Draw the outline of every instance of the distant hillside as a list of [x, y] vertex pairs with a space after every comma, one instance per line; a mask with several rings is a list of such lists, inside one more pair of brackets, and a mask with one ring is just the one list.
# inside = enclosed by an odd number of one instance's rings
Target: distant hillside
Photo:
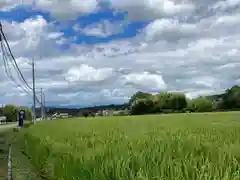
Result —
[[[56, 112], [61, 113], [68, 113], [69, 115], [76, 116], [79, 112], [87, 110], [89, 111], [96, 112], [100, 110], [107, 110], [111, 109], [118, 110], [122, 110], [126, 108], [128, 108], [128, 104], [124, 104], [116, 105], [113, 104], [109, 105], [105, 105], [89, 107], [79, 108], [70, 108], [64, 107], [66, 108], [54, 107], [47, 107], [45, 108], [47, 116], [48, 115], [50, 115]], [[37, 108], [36, 111], [37, 116], [40, 116], [41, 114], [41, 109], [39, 108]]]
[[[60, 113], [68, 113], [69, 115], [76, 116], [79, 112], [87, 110], [92, 112], [96, 112], [100, 110], [118, 110], [122, 110], [129, 107], [127, 103], [126, 104], [122, 104], [116, 105], [115, 104], [107, 105], [96, 106], [80, 108], [62, 107], [45, 107], [46, 115], [51, 115], [57, 112]], [[41, 108], [36, 108], [36, 118], [41, 117]], [[2, 113], [1, 114], [2, 108], [0, 108], [0, 116]], [[22, 108], [28, 108], [23, 106], [22, 106]]]
[[126, 102], [125, 104], [115, 105], [117, 104], [105, 105], [98, 106], [88, 107], [78, 109], [81, 111], [84, 110], [94, 111], [105, 110], [115, 109], [113, 110], [122, 110], [129, 107], [129, 106]]

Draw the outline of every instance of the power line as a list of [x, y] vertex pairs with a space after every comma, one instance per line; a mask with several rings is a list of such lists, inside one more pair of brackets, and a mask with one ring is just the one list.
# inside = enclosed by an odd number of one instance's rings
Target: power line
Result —
[[21, 78], [24, 82], [28, 88], [32, 90], [32, 89], [27, 82], [24, 77], [21, 71], [18, 66], [16, 61], [14, 57], [10, 47], [8, 43], [7, 39], [3, 31], [1, 21], [0, 24], [0, 31], [3, 38], [6, 44], [11, 57], [14, 63], [17, 70], [17, 71], [21, 77]]
[[12, 82], [13, 82], [21, 89], [26, 93], [32, 95], [28, 92], [30, 91], [28, 91], [17, 82], [14, 78], [12, 74], [11, 70], [9, 66], [9, 62], [8, 64], [6, 53], [4, 49], [4, 45], [1, 40], [2, 57], [4, 65], [5, 72], [8, 77], [9, 77]]
[[[5, 71], [8, 77], [19, 87], [26, 93], [30, 95], [32, 94], [24, 88], [32, 90], [34, 89], [31, 87], [30, 86], [25, 79], [17, 63], [9, 45], [6, 37], [2, 29], [2, 25], [0, 21], [0, 38], [2, 54], [4, 65]], [[11, 72], [11, 68], [9, 66], [8, 60], [9, 60], [16, 71], [18, 76], [20, 80], [24, 82], [25, 87], [25, 88], [15, 80]], [[37, 101], [40, 105], [41, 103], [35, 94], [33, 95], [34, 99], [37, 100]], [[7, 47], [5, 46], [6, 43]], [[5, 41], [5, 44], [4, 43]]]
[[[5, 56], [5, 59], [8, 70], [11, 72], [11, 69], [7, 60], [7, 55], [9, 58], [8, 52], [7, 54], [7, 50], [4, 44], [2, 42], [3, 48], [3, 52]], [[14, 68], [17, 72], [17, 69], [12, 61], [11, 57], [9, 60], [11, 64]], [[18, 78], [21, 80], [21, 76], [17, 73]], [[22, 84], [26, 86], [23, 86], [27, 89], [29, 89], [25, 84], [25, 83]], [[10, 75], [13, 79], [12, 73]]]

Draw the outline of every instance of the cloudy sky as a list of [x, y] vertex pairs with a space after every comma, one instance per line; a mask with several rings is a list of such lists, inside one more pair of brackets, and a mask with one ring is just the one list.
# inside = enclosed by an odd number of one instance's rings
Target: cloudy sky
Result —
[[[240, 0], [226, 0], [222, 1], [210, 0], [83, 0], [0, 0], [0, 16], [4, 31], [10, 46], [22, 72], [28, 83], [32, 85], [30, 60], [34, 58], [36, 65], [36, 88], [43, 88], [45, 92], [47, 105], [66, 106], [81, 106], [105, 104], [120, 103], [126, 102], [130, 96], [138, 90], [152, 92], [157, 92], [166, 90], [184, 92], [189, 97], [194, 97], [206, 94], [219, 93], [235, 84], [240, 84], [240, 73], [236, 70], [240, 69]], [[25, 93], [7, 77], [4, 71], [3, 61], [1, 54], [0, 89], [0, 104], [13, 103], [19, 105], [32, 105], [32, 97]]]

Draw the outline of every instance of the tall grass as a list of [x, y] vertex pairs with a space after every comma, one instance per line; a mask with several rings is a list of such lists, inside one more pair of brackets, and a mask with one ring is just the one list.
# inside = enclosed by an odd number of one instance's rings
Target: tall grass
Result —
[[233, 113], [183, 114], [171, 115], [149, 116], [95, 118], [64, 120], [43, 122], [33, 126], [23, 131], [19, 134], [18, 141], [19, 145], [31, 159], [32, 164], [37, 168], [38, 172], [54, 180], [108, 180], [184, 180], [220, 180], [240, 179], [240, 113]]

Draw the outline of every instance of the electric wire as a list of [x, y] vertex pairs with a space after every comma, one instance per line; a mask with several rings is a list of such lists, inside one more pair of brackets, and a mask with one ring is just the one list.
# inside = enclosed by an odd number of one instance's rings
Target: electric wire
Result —
[[[2, 59], [5, 60], [5, 63], [7, 67], [6, 67], [9, 71], [10, 72], [6, 71], [7, 75], [9, 75], [10, 78], [13, 79], [13, 75], [12, 75], [10, 66], [8, 60], [9, 54], [8, 54], [6, 46], [2, 43], [1, 42], [1, 46], [4, 58]], [[11, 62], [11, 58], [9, 58], [9, 60], [12, 65], [16, 71], [17, 71], [17, 70], [12, 61]], [[18, 77], [21, 79], [20, 75], [17, 73]], [[18, 86], [21, 86], [19, 83]], [[23, 85], [25, 85], [24, 82]], [[29, 88], [27, 87], [26, 87], [27, 89]]]
[[18, 83], [16, 79], [14, 78], [12, 74], [11, 69], [9, 66], [9, 64], [7, 60], [7, 57], [6, 52], [4, 46], [5, 45], [1, 42], [2, 57], [4, 65], [5, 72], [6, 74], [10, 79], [13, 83], [14, 83], [26, 93], [31, 95], [29, 91], [28, 91]]
[[31, 88], [25, 79], [20, 69], [19, 68], [15, 59], [12, 52], [7, 40], [7, 39], [4, 33], [2, 28], [2, 24], [0, 22], [0, 31], [3, 38], [6, 44], [11, 57], [14, 63], [16, 68], [17, 68], [17, 71], [21, 77], [21, 78], [24, 82], [28, 88], [32, 90], [32, 86]]
[[[2, 60], [3, 58], [5, 72], [6, 74], [10, 79], [14, 83], [23, 91], [27, 94], [31, 96], [33, 95], [29, 92], [29, 91], [19, 84], [15, 78], [13, 77], [10, 66], [7, 59], [6, 48], [2, 42], [1, 41], [2, 56]], [[39, 99], [36, 97], [35, 97], [38, 103], [40, 103]]]
[[[26, 88], [32, 90], [32, 89], [26, 81], [19, 67], [18, 66], [16, 61], [11, 50], [9, 45], [7, 41], [7, 39], [3, 32], [2, 27], [1, 21], [0, 23], [0, 43], [1, 45], [2, 55], [4, 66], [5, 72], [8, 77], [22, 90], [27, 94], [29, 95], [33, 95], [32, 94], [18, 83], [14, 78], [12, 74], [11, 69], [9, 66], [8, 60], [8, 58], [14, 68], [17, 72], [18, 77], [23, 81]], [[42, 104], [39, 99], [35, 96], [36, 99], [39, 104]], [[7, 47], [5, 46], [6, 43]], [[3, 43], [5, 42], [5, 44]], [[4, 39], [4, 42], [3, 41]]]

